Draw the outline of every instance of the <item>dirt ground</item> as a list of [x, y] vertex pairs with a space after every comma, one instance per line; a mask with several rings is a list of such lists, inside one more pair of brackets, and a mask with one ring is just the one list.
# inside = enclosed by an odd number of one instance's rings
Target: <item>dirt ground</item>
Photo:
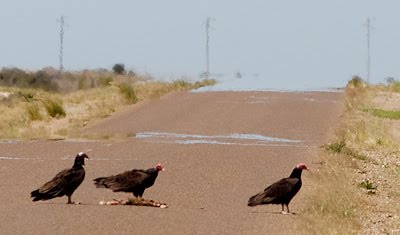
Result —
[[[307, 174], [311, 174], [317, 163], [318, 147], [325, 142], [336, 126], [341, 113], [343, 93], [316, 93], [242, 92], [193, 93], [182, 92], [168, 95], [157, 100], [141, 103], [114, 115], [99, 123], [95, 123], [81, 131], [85, 134], [104, 135], [126, 134], [132, 137], [106, 140], [77, 140], [14, 142], [6, 141], [0, 142], [0, 212], [0, 234], [289, 234], [296, 220], [296, 215], [280, 215], [280, 206], [247, 207], [248, 198], [280, 178], [288, 176], [295, 165], [300, 162], [305, 162], [311, 170], [303, 174], [303, 188], [291, 203], [291, 211], [301, 213], [301, 199], [307, 195]], [[154, 186], [146, 190], [143, 197], [167, 203], [170, 207], [165, 209], [147, 207], [99, 205], [99, 201], [115, 198], [125, 198], [133, 195], [113, 192], [106, 189], [96, 189], [91, 182], [93, 178], [122, 172], [134, 168], [147, 168], [155, 166], [159, 161], [167, 170], [160, 173]], [[43, 184], [61, 170], [72, 166], [74, 155], [81, 151], [85, 152], [92, 158], [86, 162], [86, 179], [71, 198], [75, 201], [80, 201], [82, 205], [67, 205], [66, 197], [34, 203], [29, 197], [30, 192]], [[139, 138], [140, 133], [163, 133], [168, 137], [162, 136]], [[267, 141], [266, 137], [282, 138], [282, 141]]]

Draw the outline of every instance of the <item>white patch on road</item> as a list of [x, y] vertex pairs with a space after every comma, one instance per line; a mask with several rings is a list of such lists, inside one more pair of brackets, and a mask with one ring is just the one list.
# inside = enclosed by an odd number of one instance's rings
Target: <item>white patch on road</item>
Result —
[[1, 157], [0, 155], [0, 160], [19, 160], [22, 158], [14, 157]]
[[271, 143], [275, 143], [274, 146], [278, 145], [280, 146], [287, 145], [291, 145], [300, 143], [303, 141], [283, 138], [270, 137], [257, 134], [241, 134], [237, 133], [228, 135], [206, 135], [188, 134], [184, 134], [164, 132], [142, 132], [136, 134], [136, 138], [143, 139], [149, 139], [153, 141], [165, 143], [188, 144], [209, 144], [232, 145], [254, 145], [271, 146]]

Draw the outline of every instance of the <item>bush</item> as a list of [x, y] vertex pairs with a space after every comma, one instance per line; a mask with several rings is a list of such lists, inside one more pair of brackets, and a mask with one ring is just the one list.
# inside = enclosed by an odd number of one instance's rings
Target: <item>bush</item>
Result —
[[332, 143], [330, 143], [324, 146], [326, 150], [327, 150], [336, 154], [343, 154], [361, 160], [365, 160], [369, 159], [364, 155], [359, 153], [358, 152], [351, 148], [347, 147], [345, 139], [341, 138], [342, 139], [337, 139], [336, 142]]
[[385, 79], [388, 85], [389, 85], [393, 84], [396, 80], [394, 77], [388, 77]]
[[132, 71], [134, 70], [129, 70], [127, 74], [129, 75], [127, 76], [132, 76], [133, 77], [137, 76], [136, 72]]
[[18, 94], [21, 97], [27, 102], [29, 102], [33, 101], [34, 97], [34, 94], [32, 92], [26, 91], [27, 92], [23, 91], [19, 91]]
[[42, 115], [40, 113], [40, 108], [38, 104], [34, 103], [32, 104], [28, 104], [26, 108], [26, 109], [29, 119], [33, 121], [38, 120], [42, 120]]
[[242, 78], [242, 75], [240, 71], [236, 71], [238, 72], [235, 72], [234, 77], [239, 79]]
[[356, 75], [352, 77], [352, 78], [347, 84], [345, 91], [347, 96], [348, 96], [348, 108], [357, 106], [359, 100], [355, 97], [362, 97], [359, 95], [365, 93], [365, 92], [367, 88], [367, 85], [363, 80], [362, 78]]
[[59, 88], [57, 83], [52, 80], [55, 80], [56, 79], [55, 75], [53, 75], [43, 70], [41, 70], [31, 75], [31, 78], [28, 84], [28, 87], [39, 88], [40, 88], [47, 91], [58, 91], [58, 87]]
[[330, 151], [334, 153], [342, 153], [344, 149], [345, 151], [346, 145], [346, 143], [344, 139], [339, 139], [334, 142], [335, 143], [330, 143], [325, 146], [325, 149]]
[[63, 107], [61, 102], [50, 100], [48, 100], [44, 102], [44, 107], [45, 105], [46, 110], [49, 115], [50, 116], [54, 118], [58, 118], [65, 117], [66, 115], [66, 113]]
[[138, 100], [136, 93], [131, 85], [130, 85], [126, 83], [122, 83], [118, 85], [118, 86], [120, 93], [124, 95], [124, 96], [128, 102], [133, 104], [139, 101]]
[[173, 83], [173, 87], [174, 87], [178, 90], [189, 88], [191, 85], [192, 84], [187, 81], [183, 79], [178, 79], [180, 80], [175, 80]]
[[394, 82], [390, 84], [389, 87], [390, 91], [398, 93], [400, 92], [400, 81], [392, 81]]
[[117, 74], [125, 74], [125, 65], [121, 63], [118, 63], [114, 65], [112, 69], [113, 69], [113, 71]]
[[110, 86], [112, 81], [113, 81], [113, 78], [110, 76], [106, 76], [108, 77], [100, 77], [99, 80], [99, 85], [103, 87], [108, 86]]
[[27, 75], [24, 71], [17, 68], [3, 68], [0, 73], [0, 84], [8, 86], [12, 86], [17, 84], [18, 80], [23, 79], [26, 77], [27, 77]]
[[366, 180], [364, 181], [360, 183], [359, 182], [359, 187], [369, 190], [373, 190], [377, 189], [377, 186], [375, 184], [368, 180]]
[[85, 77], [81, 77], [78, 82], [78, 90], [82, 90], [87, 89], [88, 85], [87, 84], [86, 79]]
[[367, 85], [361, 77], [357, 75], [354, 75], [351, 80], [347, 83], [347, 87], [354, 88], [365, 88]]
[[216, 84], [216, 80], [214, 79], [203, 79], [205, 80], [198, 81], [194, 83], [194, 88], [197, 89], [201, 87], [210, 86], [215, 85]]
[[26, 88], [39, 88], [48, 91], [57, 91], [58, 87], [57, 83], [53, 80], [55, 79], [55, 75], [45, 70], [40, 70], [34, 73], [27, 73], [17, 68], [3, 68], [0, 72], [0, 85], [10, 86], [14, 86]]

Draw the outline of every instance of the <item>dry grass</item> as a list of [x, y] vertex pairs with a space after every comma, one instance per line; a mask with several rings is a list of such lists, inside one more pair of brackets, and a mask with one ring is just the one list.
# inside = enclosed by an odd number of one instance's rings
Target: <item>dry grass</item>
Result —
[[357, 167], [351, 159], [341, 155], [334, 156], [324, 152], [321, 157], [323, 162], [320, 168], [315, 172], [310, 175], [309, 179], [312, 183], [312, 188], [306, 201], [306, 209], [302, 212], [300, 230], [305, 234], [358, 234], [360, 227], [357, 220], [359, 213], [358, 209], [364, 204], [358, 195], [357, 190], [353, 183], [350, 181], [351, 175], [348, 170], [349, 167]]
[[[118, 77], [99, 79], [101, 86], [95, 86], [94, 88], [80, 89], [66, 93], [56, 93], [48, 92], [38, 89], [32, 89], [9, 87], [0, 87], [0, 92], [8, 92], [12, 94], [9, 98], [0, 98], [0, 139], [50, 139], [67, 138], [76, 135], [80, 128], [86, 126], [89, 122], [93, 122], [109, 116], [123, 107], [129, 105], [145, 100], [157, 98], [167, 93], [182, 90], [187, 90], [206, 85], [212, 85], [215, 81], [205, 81], [193, 83], [187, 82], [180, 80], [173, 82], [136, 81], [126, 76], [116, 76]], [[84, 75], [88, 77], [95, 76], [88, 73]], [[100, 138], [115, 138], [106, 136]]]
[[205, 86], [210, 86], [215, 84], [217, 82], [214, 80], [204, 80], [193, 83], [180, 79], [171, 83], [159, 82], [160, 81], [147, 82], [140, 82], [135, 85], [139, 97], [142, 97], [142, 99], [151, 99], [158, 98], [164, 95], [173, 91], [185, 90], [192, 89], [196, 89]]
[[346, 104], [340, 127], [336, 132], [332, 142], [327, 144], [320, 154], [320, 159], [322, 163], [317, 172], [310, 177], [311, 186], [314, 190], [309, 193], [305, 209], [302, 215], [300, 228], [304, 234], [392, 234], [400, 229], [399, 215], [400, 207], [398, 203], [400, 187], [398, 183], [400, 179], [400, 147], [397, 140], [400, 139], [400, 122], [392, 119], [386, 115], [377, 115], [372, 112], [365, 112], [365, 110], [375, 110], [384, 109], [396, 114], [397, 110], [388, 110], [388, 107], [396, 106], [398, 94], [392, 93], [393, 88], [380, 86], [368, 87], [361, 83], [355, 84], [349, 82], [346, 91]]

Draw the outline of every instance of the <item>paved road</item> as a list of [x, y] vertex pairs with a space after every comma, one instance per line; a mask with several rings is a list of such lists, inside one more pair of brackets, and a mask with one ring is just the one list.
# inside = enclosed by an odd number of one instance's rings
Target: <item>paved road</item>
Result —
[[[324, 143], [338, 121], [341, 110], [342, 93], [298, 93], [242, 92], [192, 93], [181, 92], [168, 95], [160, 99], [142, 103], [118, 113], [81, 131], [85, 134], [107, 136], [131, 136], [125, 139], [113, 138], [108, 140], [86, 141], [78, 140], [22, 142], [0, 142], [0, 149], [0, 226], [1, 234], [285, 234], [291, 229], [289, 225], [296, 221], [296, 215], [287, 216], [279, 214], [281, 206], [268, 206], [251, 208], [246, 205], [248, 198], [262, 189], [268, 184], [288, 175], [297, 163], [304, 162], [312, 168], [317, 160], [318, 146]], [[147, 168], [160, 162], [168, 169], [160, 174], [154, 186], [145, 192], [144, 197], [168, 203], [170, 207], [166, 209], [143, 207], [113, 206], [102, 206], [97, 203], [101, 200], [115, 198], [125, 198], [131, 195], [95, 188], [91, 182], [93, 178], [121, 172], [133, 168]], [[86, 165], [86, 179], [73, 196], [73, 200], [82, 202], [82, 205], [66, 205], [66, 198], [34, 203], [30, 201], [29, 193], [61, 170], [72, 165], [74, 154], [84, 150], [91, 158]], [[307, 195], [307, 172], [303, 177], [303, 188], [291, 204], [292, 211], [301, 213], [301, 199]]]

